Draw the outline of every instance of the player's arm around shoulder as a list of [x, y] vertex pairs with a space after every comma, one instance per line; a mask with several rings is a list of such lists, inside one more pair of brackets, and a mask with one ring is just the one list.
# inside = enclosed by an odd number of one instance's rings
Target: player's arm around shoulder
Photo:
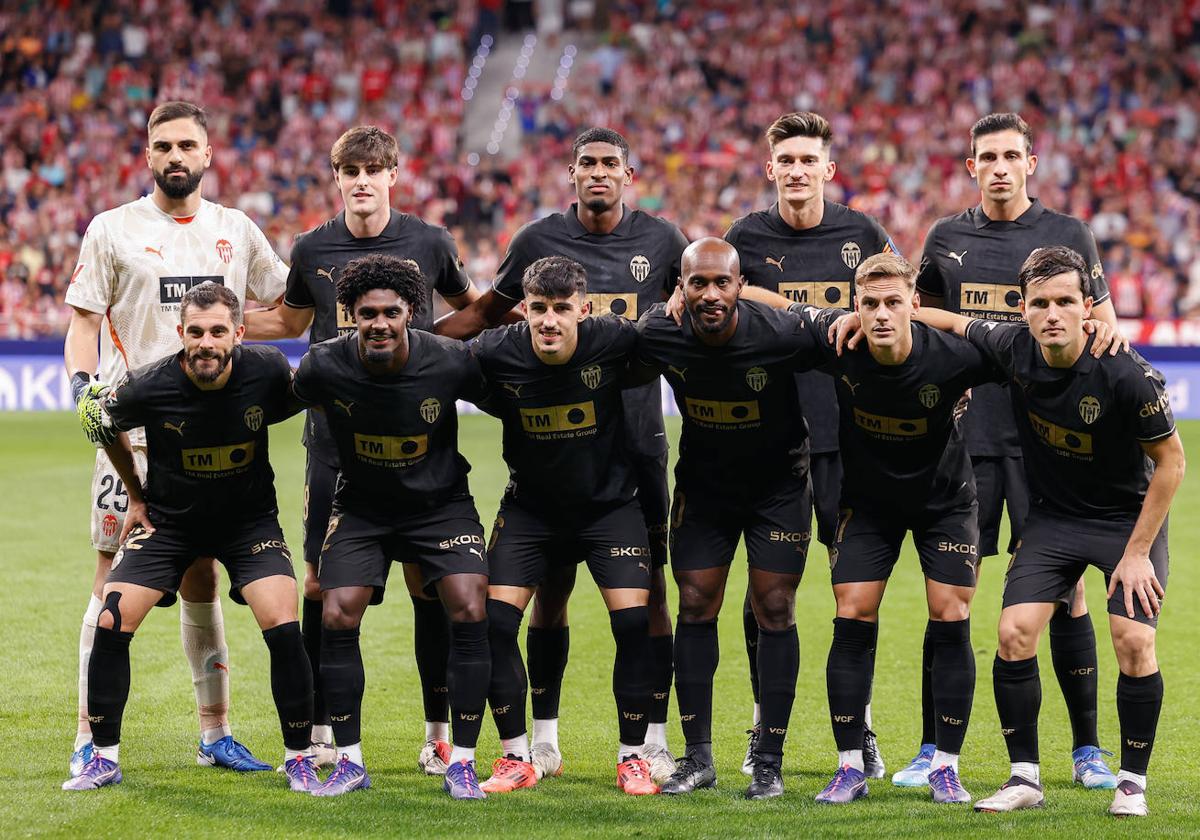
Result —
[[623, 381], [623, 387], [634, 387], [654, 381], [666, 368], [666, 362], [661, 351], [667, 332], [679, 332], [680, 326], [666, 313], [666, 303], [657, 303], [650, 307], [638, 320], [635, 326], [635, 338], [630, 353], [630, 359]]

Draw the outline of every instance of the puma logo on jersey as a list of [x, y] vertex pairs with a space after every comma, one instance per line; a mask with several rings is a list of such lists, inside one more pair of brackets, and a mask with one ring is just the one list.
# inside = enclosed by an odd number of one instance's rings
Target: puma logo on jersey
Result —
[[185, 420], [176, 425], [169, 422], [164, 422], [163, 425], [164, 430], [171, 430], [177, 432], [182, 438], [183, 432], [183, 428], [187, 421]]
[[481, 562], [486, 562], [483, 552], [478, 549], [474, 548], [468, 548], [469, 553], [471, 553], [479, 557]]
[[686, 368], [678, 368], [672, 365], [668, 365], [668, 370], [674, 373], [679, 377], [681, 381], [686, 382]]
[[320, 268], [317, 269], [316, 274], [319, 276], [325, 277], [330, 283], [334, 282], [332, 272], [336, 270], [336, 267], [330, 267], [328, 270]]
[[950, 251], [946, 255], [951, 258], [956, 260], [961, 268], [963, 264], [963, 258], [968, 251], [964, 249], [964, 250], [961, 254]]
[[645, 563], [639, 562], [637, 566], [645, 571], [649, 574], [650, 570], [649, 566]]
[[765, 257], [765, 262], [778, 268], [779, 272], [783, 272], [783, 262], [786, 258], [786, 254], [777, 260], [769, 256]]
[[853, 383], [846, 374], [841, 377], [842, 380], [847, 386], [851, 391], [852, 395], [855, 395], [857, 387], [860, 387], [861, 383]]
[[514, 385], [510, 383], [502, 383], [502, 387], [506, 389], [511, 393], [513, 397], [519, 398], [521, 389], [523, 388], [523, 385]]
[[352, 402], [344, 402], [339, 399], [335, 399], [334, 402], [335, 406], [341, 408], [348, 415], [346, 416], [351, 416], [351, 408], [354, 403]]
[[161, 244], [157, 250], [148, 246], [144, 247], [144, 253], [154, 254], [158, 256], [165, 262], [165, 258], [162, 252], [165, 247]]

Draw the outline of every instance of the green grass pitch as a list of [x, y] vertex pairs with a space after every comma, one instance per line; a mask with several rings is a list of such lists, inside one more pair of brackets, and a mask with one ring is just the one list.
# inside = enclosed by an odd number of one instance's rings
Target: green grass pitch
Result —
[[[1014, 815], [984, 815], [928, 802], [927, 793], [873, 781], [869, 799], [850, 807], [819, 807], [812, 801], [835, 767], [823, 676], [834, 610], [822, 546], [814, 546], [797, 605], [802, 667], [785, 761], [786, 794], [779, 800], [754, 804], [741, 798], [747, 780], [739, 771], [751, 709], [740, 617], [745, 563], [735, 560], [721, 630], [722, 658], [717, 678], [714, 729], [719, 788], [680, 800], [625, 797], [614, 789], [616, 730], [610, 686], [613, 644], [598, 592], [582, 570], [571, 613], [572, 647], [563, 696], [561, 734], [567, 772], [530, 790], [475, 803], [453, 803], [414, 766], [423, 731], [408, 598], [399, 584], [366, 618], [362, 637], [367, 674], [363, 741], [374, 789], [330, 801], [290, 793], [276, 774], [240, 775], [198, 767], [193, 760], [197, 727], [189, 672], [181, 654], [176, 609], [157, 611], [144, 623], [133, 646], [133, 686], [124, 729], [122, 764], [127, 780], [115, 788], [85, 794], [61, 792], [74, 731], [78, 631], [94, 567], [85, 521], [92, 452], [69, 414], [1, 414], [0, 419], [0, 491], [3, 499], [0, 607], [4, 630], [0, 734], [9, 768], [0, 787], [0, 823], [8, 835], [115, 836], [392, 836], [565, 837], [976, 836], [1005, 833], [1197, 835], [1200, 831], [1197, 709], [1200, 705], [1200, 627], [1189, 613], [1200, 597], [1195, 547], [1200, 539], [1200, 480], [1190, 476], [1176, 501], [1172, 525], [1172, 573], [1159, 653], [1167, 694], [1151, 770], [1149, 820], [1120, 823], [1107, 817], [1108, 792], [1085, 792], [1070, 785], [1069, 726], [1043, 641], [1041, 741], [1047, 808]], [[918, 564], [907, 547], [884, 603], [875, 682], [874, 718], [890, 773], [910, 757], [919, 741], [919, 660], [925, 613]], [[966, 786], [977, 797], [991, 794], [1009, 773], [992, 697], [990, 674], [1005, 559], [993, 557], [984, 564], [972, 628], [978, 675], [974, 712], [961, 766]], [[267, 652], [249, 612], [225, 600], [225, 617], [231, 652], [234, 732], [262, 758], [279, 760], [282, 748], [270, 695]], [[483, 521], [490, 525], [504, 481], [497, 424], [489, 417], [463, 418], [463, 450], [474, 466], [471, 482]], [[299, 555], [303, 459], [296, 419], [272, 432], [283, 527]], [[1102, 744], [1116, 750], [1115, 666], [1103, 613], [1102, 578], [1092, 570], [1086, 582], [1101, 649], [1100, 717]], [[498, 750], [490, 719], [480, 745], [481, 776]], [[1182, 424], [1194, 465], [1200, 465], [1200, 424]], [[673, 748], [683, 748], [673, 703], [670, 735]]]

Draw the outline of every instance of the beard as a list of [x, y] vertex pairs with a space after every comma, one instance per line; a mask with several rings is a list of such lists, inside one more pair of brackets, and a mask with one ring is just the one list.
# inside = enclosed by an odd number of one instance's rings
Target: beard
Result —
[[[197, 381], [208, 384], [216, 381], [229, 365], [233, 350], [224, 353], [204, 351], [197, 351], [187, 355], [186, 363], [189, 371]], [[202, 360], [214, 360], [218, 361], [217, 367], [211, 371], [199, 367], [198, 362]]]
[[727, 328], [732, 318], [735, 311], [735, 307], [726, 307], [724, 311], [724, 317], [718, 322], [714, 324], [702, 319], [702, 307], [698, 306], [694, 309], [688, 311], [694, 330], [701, 333], [708, 334], [718, 334]]
[[[168, 198], [175, 200], [186, 198], [198, 189], [204, 174], [203, 169], [193, 172], [181, 166], [179, 167], [170, 167], [162, 172], [154, 171], [154, 178], [157, 185]], [[186, 177], [181, 181], [171, 179], [168, 175], [175, 172], [181, 172], [186, 173]]]

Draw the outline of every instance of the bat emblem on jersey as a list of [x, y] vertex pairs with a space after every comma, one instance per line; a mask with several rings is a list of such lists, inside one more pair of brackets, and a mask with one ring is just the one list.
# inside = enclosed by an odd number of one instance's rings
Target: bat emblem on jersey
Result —
[[158, 256], [165, 262], [165, 258], [162, 253], [164, 246], [160, 245], [158, 249], [155, 249], [148, 246], [144, 246], [144, 253], [154, 254]]
[[351, 408], [354, 403], [352, 402], [347, 403], [339, 399], [334, 399], [334, 405], [342, 409], [348, 415], [346, 416], [351, 416]]
[[686, 382], [686, 368], [678, 368], [672, 365], [668, 365], [668, 370], [676, 374], [680, 379], [682, 381]]
[[783, 272], [783, 262], [787, 255], [783, 255], [777, 260], [769, 256], [765, 256], [765, 262], [778, 268], [779, 272]]
[[967, 252], [965, 248], [964, 251], [960, 253], [955, 253], [954, 251], [950, 251], [946, 254], [949, 257], [956, 260], [961, 268], [963, 264], [963, 258]]
[[320, 277], [325, 277], [328, 281], [332, 283], [334, 282], [333, 273], [336, 269], [336, 266], [331, 266], [328, 270], [320, 268], [316, 269], [316, 274]]
[[509, 391], [513, 397], [518, 398], [520, 397], [520, 392], [524, 385], [514, 385], [510, 383], [502, 383], [502, 387]]
[[171, 430], [177, 432], [182, 438], [183, 432], [183, 428], [186, 423], [185, 419], [177, 425], [168, 422], [164, 422], [163, 425], [164, 430]]

